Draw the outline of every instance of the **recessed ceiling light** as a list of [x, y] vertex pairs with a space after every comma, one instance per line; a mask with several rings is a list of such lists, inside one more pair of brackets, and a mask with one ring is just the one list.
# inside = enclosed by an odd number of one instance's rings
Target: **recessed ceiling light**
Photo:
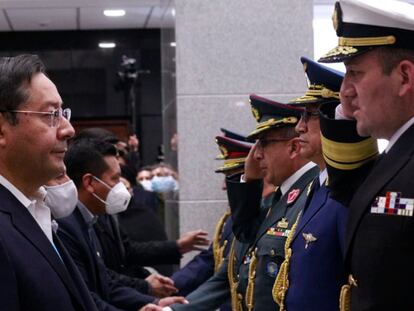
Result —
[[117, 17], [124, 16], [126, 14], [125, 10], [119, 9], [108, 9], [103, 11], [103, 14], [108, 17]]
[[116, 46], [117, 45], [113, 42], [100, 42], [99, 45], [100, 48], [115, 48]]

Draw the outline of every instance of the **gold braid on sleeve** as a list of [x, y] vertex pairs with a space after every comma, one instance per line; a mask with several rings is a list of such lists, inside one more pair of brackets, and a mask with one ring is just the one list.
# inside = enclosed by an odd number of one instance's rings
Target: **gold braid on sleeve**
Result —
[[249, 265], [248, 282], [246, 290], [246, 295], [245, 300], [248, 311], [249, 311], [253, 310], [254, 302], [254, 295], [255, 281], [257, 262], [257, 248], [255, 248], [255, 250], [251, 252], [251, 257]]
[[272, 292], [272, 296], [275, 302], [280, 306], [279, 311], [285, 311], [285, 304], [284, 306], [286, 292], [289, 286], [288, 274], [289, 270], [290, 258], [292, 254], [291, 243], [294, 236], [299, 221], [301, 217], [302, 211], [298, 215], [296, 220], [289, 233], [285, 243], [285, 259], [281, 265], [273, 287]]
[[348, 284], [342, 286], [340, 294], [340, 311], [350, 311], [350, 285]]
[[231, 301], [232, 311], [243, 311], [241, 298], [239, 294], [238, 296], [237, 290], [238, 284], [238, 280], [234, 275], [234, 268], [236, 259], [235, 254], [235, 246], [236, 238], [233, 238], [233, 242], [232, 242], [228, 258], [228, 269], [227, 271], [230, 288], [231, 297]]
[[213, 240], [213, 248], [214, 264], [215, 262], [214, 269], [216, 273], [219, 269], [223, 261], [224, 257], [224, 251], [227, 245], [227, 240], [223, 241], [223, 245], [219, 245], [221, 240], [224, 227], [225, 224], [230, 215], [230, 210], [227, 210], [222, 216], [218, 222], [216, 226], [214, 235]]

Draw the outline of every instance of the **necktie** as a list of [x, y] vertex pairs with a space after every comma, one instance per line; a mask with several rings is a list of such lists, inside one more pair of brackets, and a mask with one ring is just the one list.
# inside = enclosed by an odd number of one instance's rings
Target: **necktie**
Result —
[[278, 202], [281, 199], [282, 195], [281, 189], [279, 186], [278, 188], [275, 192], [273, 200], [274, 202]]

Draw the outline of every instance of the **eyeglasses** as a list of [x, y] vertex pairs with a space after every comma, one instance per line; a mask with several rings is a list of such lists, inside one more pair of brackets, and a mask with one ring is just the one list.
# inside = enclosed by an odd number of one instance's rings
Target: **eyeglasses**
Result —
[[26, 110], [8, 110], [7, 112], [17, 113], [36, 114], [41, 115], [49, 119], [48, 121], [48, 125], [53, 128], [55, 128], [59, 126], [61, 118], [63, 117], [64, 118], [69, 122], [71, 118], [71, 109], [69, 108], [61, 109], [63, 108], [59, 108], [49, 112], [32, 111]]
[[266, 148], [269, 144], [279, 142], [288, 141], [292, 139], [293, 138], [281, 138], [267, 139], [263, 139], [259, 138], [257, 141], [257, 146], [262, 149]]
[[305, 109], [304, 109], [301, 114], [301, 120], [303, 120], [307, 124], [311, 117], [319, 117], [320, 115], [319, 111], [312, 111]]

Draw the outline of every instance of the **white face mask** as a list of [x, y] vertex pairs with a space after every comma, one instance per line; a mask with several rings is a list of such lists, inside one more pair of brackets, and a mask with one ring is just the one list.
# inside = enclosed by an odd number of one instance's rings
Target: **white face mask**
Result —
[[77, 189], [75, 185], [72, 180], [70, 180], [62, 184], [54, 186], [44, 186], [47, 192], [45, 199], [45, 204], [49, 207], [54, 218], [58, 219], [63, 218], [68, 216], [72, 213], [76, 206], [78, 199], [78, 194]]
[[103, 200], [98, 196], [94, 193], [91, 193], [99, 200], [105, 204], [106, 214], [114, 214], [122, 212], [126, 210], [128, 206], [129, 202], [131, 198], [131, 195], [125, 186], [120, 180], [115, 186], [111, 187], [106, 183], [97, 177], [93, 176], [95, 179], [105, 185], [110, 190], [107, 195], [106, 200]]
[[153, 191], [152, 188], [152, 184], [151, 180], [146, 180], [148, 179], [140, 181], [140, 183], [145, 190], [149, 191]]

